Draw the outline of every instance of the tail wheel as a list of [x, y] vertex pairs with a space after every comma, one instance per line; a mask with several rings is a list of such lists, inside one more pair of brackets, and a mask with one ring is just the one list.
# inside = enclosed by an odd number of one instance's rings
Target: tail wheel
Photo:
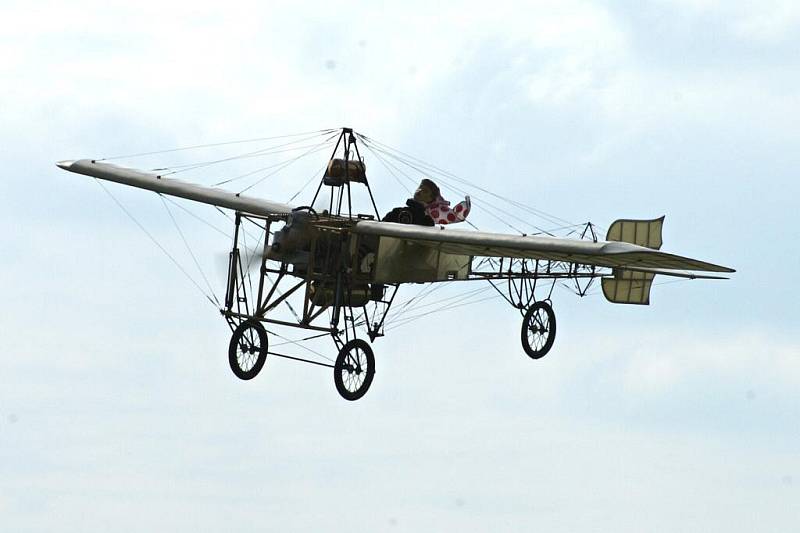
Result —
[[371, 385], [374, 375], [375, 367], [373, 351], [367, 342], [361, 339], [353, 339], [345, 344], [340, 351], [334, 364], [334, 379], [337, 391], [345, 399], [351, 401], [357, 400], [365, 394]]
[[551, 348], [555, 339], [556, 329], [556, 321], [554, 312], [550, 304], [543, 301], [533, 303], [524, 316], [521, 333], [521, 339], [522, 345], [525, 351], [531, 358], [538, 359], [545, 356]]
[[260, 322], [253, 320], [248, 320], [241, 323], [234, 331], [229, 346], [229, 362], [231, 369], [236, 376], [243, 380], [253, 379], [261, 370], [265, 364], [268, 348], [267, 332]]

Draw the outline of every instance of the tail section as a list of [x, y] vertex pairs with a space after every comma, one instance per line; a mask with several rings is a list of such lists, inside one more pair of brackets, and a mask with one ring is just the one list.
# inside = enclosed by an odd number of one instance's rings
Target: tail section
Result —
[[[622, 269], [613, 269], [613, 277], [602, 278], [601, 283], [604, 295], [608, 301], [615, 303], [642, 305], [649, 305], [650, 292], [655, 274], [650, 272], [645, 272]], [[606, 240], [630, 243], [657, 250], [662, 246], [662, 232], [664, 216], [651, 220], [643, 220], [621, 219], [613, 222], [607, 233]]]

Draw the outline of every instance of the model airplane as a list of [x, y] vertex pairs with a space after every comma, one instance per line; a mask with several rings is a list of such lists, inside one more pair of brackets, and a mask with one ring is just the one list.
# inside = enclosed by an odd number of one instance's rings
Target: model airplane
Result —
[[[615, 303], [647, 305], [655, 275], [695, 278], [726, 279], [714, 273], [732, 273], [733, 269], [661, 251], [663, 217], [652, 220], [618, 220], [611, 225], [604, 241], [598, 241], [590, 224], [590, 239], [502, 234], [411, 224], [412, 217], [399, 212], [396, 222], [381, 221], [376, 208], [375, 215], [352, 215], [351, 186], [365, 186], [372, 200], [364, 161], [358, 150], [358, 134], [343, 127], [311, 206], [328, 191], [328, 208], [320, 212], [309, 206], [298, 207], [210, 188], [93, 160], [62, 161], [56, 165], [69, 171], [235, 211], [235, 231], [229, 259], [225, 301], [221, 311], [232, 331], [228, 360], [235, 376], [248, 381], [260, 373], [268, 354], [333, 367], [336, 390], [347, 400], [361, 399], [371, 385], [376, 367], [370, 344], [357, 335], [360, 329], [371, 342], [384, 335], [384, 323], [401, 284], [480, 280], [490, 282], [523, 316], [521, 340], [524, 351], [533, 359], [541, 358], [551, 350], [556, 332], [556, 321], [550, 300], [553, 285], [559, 280], [571, 280], [583, 288], [599, 277], [605, 299]], [[300, 328], [331, 336], [339, 353], [333, 365], [269, 351], [269, 332], [280, 327]], [[245, 223], [255, 229], [263, 240], [257, 289], [243, 283], [247, 270], [240, 249], [240, 230]], [[292, 296], [302, 294], [302, 311], [295, 322], [274, 318], [275, 308]], [[549, 289], [548, 297], [537, 300], [535, 292]]]

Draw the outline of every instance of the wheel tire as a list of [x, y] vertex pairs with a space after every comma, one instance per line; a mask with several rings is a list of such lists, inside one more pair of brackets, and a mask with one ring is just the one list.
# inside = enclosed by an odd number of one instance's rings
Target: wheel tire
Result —
[[265, 363], [268, 350], [268, 339], [266, 330], [261, 323], [255, 320], [248, 320], [241, 323], [233, 332], [229, 346], [229, 364], [232, 371], [239, 379], [246, 380], [253, 379], [261, 370]]
[[372, 350], [368, 343], [361, 339], [353, 339], [344, 345], [337, 356], [334, 367], [334, 379], [337, 391], [345, 399], [351, 401], [357, 400], [366, 394], [373, 380], [375, 368], [374, 355]]
[[529, 357], [537, 359], [544, 357], [551, 349], [555, 339], [556, 331], [556, 321], [554, 312], [551, 305], [543, 301], [537, 301], [527, 311], [524, 316], [521, 332], [521, 340], [523, 348]]

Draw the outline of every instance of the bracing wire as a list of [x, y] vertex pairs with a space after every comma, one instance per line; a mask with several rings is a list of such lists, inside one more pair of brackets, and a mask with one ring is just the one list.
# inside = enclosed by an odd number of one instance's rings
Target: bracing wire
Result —
[[423, 304], [417, 304], [402, 311], [401, 314], [395, 314], [386, 322], [388, 326], [407, 319], [404, 315], [412, 312], [416, 312], [420, 310], [434, 306], [444, 306], [443, 309], [447, 309], [452, 305], [468, 299], [477, 295], [491, 290], [491, 287], [482, 286], [481, 287], [434, 301]]
[[[217, 212], [223, 216], [227, 220], [231, 223], [235, 225], [235, 220], [229, 215], [224, 211], [217, 206], [213, 206]], [[240, 230], [248, 235], [251, 239], [254, 238], [243, 226]], [[232, 239], [232, 234], [227, 234], [228, 237]]]
[[392, 315], [391, 320], [398, 318], [410, 310], [412, 310], [423, 300], [432, 294], [448, 285], [448, 282], [441, 282], [443, 283], [432, 284], [422, 289], [415, 295], [404, 301], [397, 304], [399, 307]]
[[320, 338], [329, 336], [331, 334], [327, 332], [294, 340], [288, 340], [283, 342], [277, 343], [270, 343], [270, 347], [276, 347], [299, 342], [303, 342]]
[[503, 196], [460, 177], [454, 173], [450, 172], [416, 157], [401, 151], [386, 144], [362, 134], [358, 134], [362, 139], [366, 139], [385, 149], [416, 162], [429, 170], [451, 178], [464, 184], [475, 188], [537, 216], [552, 223], [567, 225], [575, 225], [572, 222], [557, 216], [521, 203], [517, 201]]
[[288, 199], [286, 203], [292, 202], [298, 196], [314, 181], [319, 178], [320, 175], [324, 172], [327, 167], [327, 164], [320, 169], [316, 171], [292, 197]]
[[[161, 174], [163, 176], [181, 173], [195, 170], [233, 161], [246, 159], [255, 157], [259, 157], [289, 151], [299, 150], [305, 148], [305, 146], [289, 148], [283, 150], [276, 150], [276, 147], [270, 147], [232, 156], [196, 163], [191, 163], [184, 165], [177, 165], [174, 167], [165, 167], [157, 170], [162, 171], [168, 171]], [[302, 139], [279, 146], [284, 146], [294, 144], [308, 140], [315, 137], [320, 137], [317, 135], [307, 139]], [[169, 170], [174, 168], [177, 170]]]
[[332, 359], [317, 351], [312, 349], [305, 345], [298, 341], [293, 340], [281, 335], [273, 331], [269, 332], [282, 339], [288, 343], [296, 345], [311, 353], [323, 358], [332, 363], [335, 363]]
[[209, 302], [216, 309], [217, 305], [211, 297], [203, 291], [201, 287], [194, 279], [180, 264], [158, 241], [107, 188], [102, 183], [100, 180], [95, 178], [95, 180], [101, 187], [111, 198], [115, 203], [145, 234], [169, 259], [187, 278]]
[[308, 155], [320, 152], [328, 148], [332, 142], [330, 138], [313, 145], [306, 145], [301, 148], [309, 148], [309, 150], [300, 155], [289, 158], [239, 175], [232, 178], [226, 179], [212, 185], [215, 186], [223, 185], [234, 181], [257, 174], [260, 172], [272, 169], [279, 167], [279, 168], [265, 177], [265, 178], [273, 175], [287, 166]]
[[378, 160], [387, 170], [402, 188], [406, 190], [409, 195], [413, 194], [411, 189], [406, 186], [399, 178], [396, 173], [392, 170], [383, 158], [366, 143], [364, 145]]
[[96, 159], [96, 161], [104, 161], [118, 159], [130, 158], [176, 152], [206, 148], [223, 146], [237, 144], [242, 144], [288, 138], [308, 135], [312, 134], [323, 135], [339, 130], [330, 128], [328, 129], [318, 130], [278, 136], [255, 138], [242, 140], [203, 144], [156, 151], [143, 152], [106, 157], [101, 159]]
[[[285, 165], [289, 162], [293, 162], [297, 157], [292, 157], [269, 165], [229, 178], [223, 180], [212, 184], [215, 187], [236, 181], [277, 167], [281, 167]], [[323, 144], [309, 145], [304, 146], [303, 148], [318, 148], [303, 155], [308, 155], [308, 153], [315, 153], [324, 149], [330, 144], [328, 143], [321, 143]]]
[[[493, 210], [503, 215], [514, 219], [524, 224], [529, 225], [538, 231], [543, 232], [546, 231], [517, 216], [512, 213], [470, 193], [464, 189], [454, 184], [447, 178], [440, 176], [436, 176], [440, 181], [457, 192], [465, 195], [469, 195], [475, 200], [474, 205], [482, 209], [496, 219], [514, 231], [523, 234], [527, 233], [512, 225], [506, 218], [499, 216], [491, 211]], [[422, 174], [426, 174], [425, 170], [411, 163], [395, 157], [389, 153], [378, 148], [374, 148], [395, 160]]]
[[165, 200], [163, 195], [161, 193], [157, 193], [163, 204], [173, 224], [181, 238], [187, 250], [199, 272], [205, 283], [217, 306], [221, 307], [220, 303], [211, 285], [200, 264], [192, 250], [183, 232], [177, 222]]
[[[502, 224], [508, 227], [514, 231], [521, 234], [526, 233], [508, 222], [508, 220], [497, 214], [493, 211], [496, 211], [503, 215], [509, 216], [518, 220], [526, 224], [530, 224], [529, 222], [519, 218], [496, 206], [486, 201], [478, 200], [480, 201], [475, 203], [475, 207], [481, 208], [488, 214], [497, 220]], [[376, 147], [372, 147], [365, 143], [365, 145], [371, 150], [373, 154], [378, 150], [394, 160], [422, 173], [425, 173], [421, 169], [407, 163]], [[445, 179], [440, 180], [461, 194], [468, 194], [468, 192], [457, 186], [452, 185]], [[415, 180], [406, 173], [393, 164], [386, 162], [411, 181], [415, 183]]]
[[217, 227], [194, 213], [185, 207], [171, 199], [169, 196], [163, 195], [159, 193], [163, 200], [165, 200], [169, 202], [197, 220], [202, 223], [224, 236], [226, 237], [230, 237], [229, 233]]
[[[307, 145], [292, 146], [279, 149], [275, 147], [266, 148], [256, 151], [220, 159], [206, 161], [172, 165], [172, 166], [150, 169], [155, 172], [161, 172], [162, 176], [189, 171], [224, 162], [234, 161], [257, 158], [301, 150], [316, 145], [314, 144], [305, 144]], [[299, 141], [293, 143], [286, 143], [290, 145]]]
[[[440, 313], [444, 310], [434, 309], [421, 314], [406, 318], [400, 321], [392, 324], [391, 326], [386, 328], [387, 332], [406, 325], [414, 321], [435, 313]], [[492, 294], [494, 295], [471, 301], [462, 302], [456, 305], [452, 305], [443, 311], [448, 311], [468, 305], [470, 305], [502, 297], [497, 294]]]
[[286, 168], [303, 157], [317, 151], [319, 151], [328, 146], [332, 139], [329, 138], [313, 148], [288, 161], [282, 166], [251, 184], [240, 191], [239, 194], [243, 193], [259, 184], [269, 177]]

